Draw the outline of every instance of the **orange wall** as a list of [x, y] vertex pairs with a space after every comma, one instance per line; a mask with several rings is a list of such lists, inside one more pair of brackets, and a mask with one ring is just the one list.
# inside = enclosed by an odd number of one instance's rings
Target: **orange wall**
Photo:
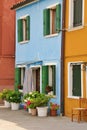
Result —
[[13, 11], [10, 9], [12, 5], [17, 1], [15, 0], [0, 0], [0, 90], [2, 90], [4, 88], [14, 88], [14, 72], [15, 60], [15, 56], [14, 58], [15, 54], [15, 11]]
[[[81, 29], [71, 31], [68, 29], [69, 21], [69, 0], [67, 0], [66, 3], [66, 25], [65, 30], [66, 28], [65, 35], [65, 62], [64, 60], [65, 64], [64, 79], [65, 95], [65, 115], [70, 116], [71, 114], [71, 110], [73, 107], [77, 107], [78, 105], [78, 100], [74, 99], [68, 98], [68, 64], [69, 62], [80, 61], [87, 61], [87, 7], [86, 9], [87, 5], [87, 0], [83, 0], [85, 1], [84, 14], [84, 27]], [[83, 92], [84, 90], [83, 94], [84, 98], [86, 95], [86, 91], [85, 72], [83, 72], [83, 78], [84, 76], [83, 83], [83, 87], [84, 85]]]

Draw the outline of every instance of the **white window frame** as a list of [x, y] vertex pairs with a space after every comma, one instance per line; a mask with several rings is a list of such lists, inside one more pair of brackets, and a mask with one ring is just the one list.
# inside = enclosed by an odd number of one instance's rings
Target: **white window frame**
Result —
[[82, 9], [82, 25], [81, 26], [73, 27], [73, 1], [75, 0], [69, 0], [69, 31], [72, 30], [70, 31], [80, 29], [84, 26], [84, 4], [85, 6], [84, 2], [85, 4], [84, 0], [81, 1], [83, 2], [82, 6], [83, 4]]
[[[80, 64], [79, 62], [69, 62], [68, 65], [68, 98], [79, 98], [79, 96], [73, 96], [72, 93], [72, 74], [73, 70], [72, 72], [72, 66], [76, 63], [77, 65], [81, 65], [81, 97], [83, 97], [83, 73], [82, 68], [83, 70], [83, 66], [80, 61]], [[72, 65], [70, 64], [72, 63]]]

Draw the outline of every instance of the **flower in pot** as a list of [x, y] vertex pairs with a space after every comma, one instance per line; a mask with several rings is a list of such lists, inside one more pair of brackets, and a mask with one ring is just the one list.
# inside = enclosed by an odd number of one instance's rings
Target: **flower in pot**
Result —
[[38, 103], [37, 107], [38, 106], [37, 108], [38, 116], [45, 117], [43, 116], [47, 116], [48, 109], [48, 105], [47, 107], [49, 101], [51, 97], [51, 96], [46, 95], [42, 93], [40, 93], [36, 100], [37, 100], [37, 105]]
[[19, 108], [20, 102], [21, 104], [21, 99], [22, 93], [18, 91], [12, 90], [14, 91], [11, 91], [10, 95], [9, 93], [9, 97], [11, 104], [11, 109], [14, 110], [18, 110]]
[[20, 92], [23, 92], [23, 85], [18, 85], [17, 87]]
[[49, 105], [50, 109], [50, 115], [53, 116], [57, 116], [57, 110], [59, 109], [59, 105], [55, 103], [50, 102], [50, 107]]
[[6, 108], [10, 107], [10, 104], [9, 95], [12, 90], [7, 89], [3, 89], [2, 93], [1, 91], [0, 94], [0, 98], [5, 101], [4, 102], [5, 107], [8, 107]]

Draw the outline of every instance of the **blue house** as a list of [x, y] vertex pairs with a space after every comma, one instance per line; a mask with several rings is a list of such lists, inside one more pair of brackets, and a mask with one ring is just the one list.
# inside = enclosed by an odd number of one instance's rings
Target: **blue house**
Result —
[[16, 9], [16, 55], [15, 66], [16, 70], [15, 85], [16, 89], [19, 84], [23, 85], [23, 92], [25, 93], [36, 90], [43, 93], [50, 94], [54, 95], [53, 101], [59, 104], [60, 104], [61, 100], [61, 50], [61, 46], [62, 32], [60, 31], [62, 27], [62, 0], [25, 0], [23, 1], [18, 3], [14, 5], [13, 5], [12, 9]]

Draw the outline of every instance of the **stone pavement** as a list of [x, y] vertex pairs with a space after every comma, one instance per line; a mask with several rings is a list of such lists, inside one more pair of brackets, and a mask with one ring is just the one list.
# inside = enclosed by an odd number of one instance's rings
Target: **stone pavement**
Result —
[[13, 111], [7, 108], [4, 108], [0, 106], [0, 130], [87, 130], [87, 122], [83, 122], [79, 123], [75, 122], [71, 122], [71, 119], [67, 117], [58, 117], [60, 116], [55, 117], [47, 116], [49, 117], [44, 117], [32, 116], [24, 110]]

